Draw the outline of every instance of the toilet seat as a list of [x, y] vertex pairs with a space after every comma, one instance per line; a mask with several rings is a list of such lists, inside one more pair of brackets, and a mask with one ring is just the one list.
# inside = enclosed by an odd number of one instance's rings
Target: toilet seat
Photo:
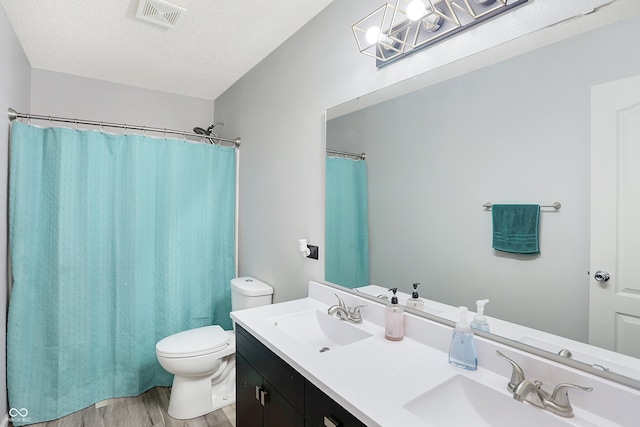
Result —
[[231, 346], [231, 335], [218, 325], [212, 325], [193, 329], [180, 332], [160, 340], [156, 345], [156, 351], [157, 355], [167, 358], [184, 358], [200, 356], [223, 351]]

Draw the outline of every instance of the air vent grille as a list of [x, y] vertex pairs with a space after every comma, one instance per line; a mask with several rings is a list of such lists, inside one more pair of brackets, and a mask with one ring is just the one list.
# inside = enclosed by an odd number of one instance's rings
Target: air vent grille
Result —
[[136, 17], [142, 20], [169, 28], [175, 27], [183, 15], [186, 11], [186, 9], [162, 0], [140, 0], [140, 1]]

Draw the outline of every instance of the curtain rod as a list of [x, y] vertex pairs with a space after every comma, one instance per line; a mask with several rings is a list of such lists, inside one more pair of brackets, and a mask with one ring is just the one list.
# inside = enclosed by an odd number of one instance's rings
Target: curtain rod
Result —
[[25, 118], [28, 120], [43, 120], [51, 122], [57, 122], [70, 123], [103, 127], [115, 128], [128, 129], [146, 132], [153, 132], [166, 134], [181, 135], [184, 137], [196, 137], [200, 139], [204, 139], [209, 140], [212, 145], [217, 141], [219, 145], [223, 142], [231, 144], [237, 148], [241, 146], [241, 138], [231, 139], [221, 137], [204, 135], [192, 132], [188, 132], [161, 128], [113, 123], [98, 121], [74, 119], [69, 118], [48, 116], [20, 113], [9, 107], [8, 112], [9, 121], [11, 122], [19, 118]]
[[339, 151], [330, 149], [327, 149], [326, 152], [329, 155], [341, 157], [350, 158], [357, 160], [365, 160], [366, 158], [366, 153], [352, 153], [343, 151]]

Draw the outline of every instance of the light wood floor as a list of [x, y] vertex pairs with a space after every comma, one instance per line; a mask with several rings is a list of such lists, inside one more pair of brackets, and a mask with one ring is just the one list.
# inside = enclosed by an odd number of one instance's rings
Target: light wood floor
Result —
[[167, 387], [155, 387], [137, 397], [110, 399], [56, 420], [30, 425], [34, 427], [142, 427], [150, 426], [165, 427], [236, 427], [235, 403], [226, 407], [208, 414], [204, 416], [188, 420], [177, 420], [168, 415], [167, 411], [171, 389]]

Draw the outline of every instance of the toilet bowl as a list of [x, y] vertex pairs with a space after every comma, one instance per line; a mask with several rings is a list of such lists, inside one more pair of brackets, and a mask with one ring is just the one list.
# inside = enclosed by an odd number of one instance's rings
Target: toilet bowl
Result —
[[[198, 417], [231, 404], [235, 403], [235, 335], [233, 331], [225, 331], [218, 325], [211, 325], [180, 332], [160, 340], [156, 345], [156, 354], [160, 365], [174, 376], [168, 411], [169, 416], [178, 419], [188, 419]], [[232, 309], [237, 310], [270, 304], [273, 290], [270, 286], [249, 276], [231, 279], [232, 299]]]
[[159, 363], [166, 370], [174, 375], [168, 412], [170, 416], [179, 419], [188, 419], [203, 415], [235, 402], [235, 337], [232, 332], [224, 331], [218, 324], [185, 331], [170, 336], [159, 341], [156, 345], [156, 352]]

